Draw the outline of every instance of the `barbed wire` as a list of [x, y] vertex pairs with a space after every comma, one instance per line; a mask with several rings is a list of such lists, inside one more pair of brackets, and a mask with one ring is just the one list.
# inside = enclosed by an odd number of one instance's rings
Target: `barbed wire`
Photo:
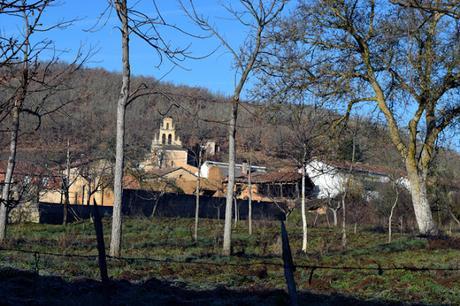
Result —
[[[450, 267], [434, 266], [430, 267], [426, 266], [421, 267], [413, 266], [384, 266], [379, 263], [374, 263], [375, 266], [367, 266], [363, 267], [357, 266], [324, 265], [316, 264], [299, 264], [295, 265], [295, 268], [311, 270], [311, 276], [315, 270], [344, 270], [351, 271], [355, 270], [370, 271], [376, 271], [380, 274], [382, 274], [386, 271], [401, 271], [420, 272], [443, 271], [460, 271], [460, 268], [457, 263], [457, 267]], [[149, 257], [118, 257], [106, 256], [107, 259], [115, 261], [125, 261], [129, 263], [138, 262], [150, 262], [170, 264], [203, 265], [223, 267], [228, 266], [247, 267], [264, 265], [269, 266], [283, 267], [283, 262], [276, 262], [258, 261], [249, 263], [245, 262], [238, 263], [232, 262], [221, 262], [199, 261], [188, 260], [166, 259], [161, 259]], [[70, 254], [64, 254], [48, 252], [41, 252], [32, 250], [0, 248], [0, 252], [12, 252], [28, 254], [32, 254], [36, 260], [44, 255], [46, 256], [70, 258], [78, 258], [94, 260], [98, 259], [98, 255]]]

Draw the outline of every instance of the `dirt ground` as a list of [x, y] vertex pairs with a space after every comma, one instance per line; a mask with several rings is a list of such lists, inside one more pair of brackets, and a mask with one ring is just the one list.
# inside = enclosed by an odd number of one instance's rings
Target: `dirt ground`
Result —
[[[67, 281], [59, 277], [37, 275], [36, 273], [12, 269], [1, 269], [0, 274], [0, 305], [83, 305], [87, 306], [96, 305], [289, 305], [289, 298], [283, 290], [266, 290], [254, 288], [242, 291], [229, 290], [221, 287], [211, 290], [200, 291], [187, 289], [184, 283], [171, 283], [155, 279], [151, 279], [136, 283], [122, 280], [112, 281], [109, 285], [105, 286], [99, 281], [83, 278], [71, 281]], [[379, 301], [361, 301], [354, 298], [340, 295], [322, 295], [299, 292], [299, 305], [390, 305]], [[409, 305], [407, 304], [393, 303], [392, 305]]]

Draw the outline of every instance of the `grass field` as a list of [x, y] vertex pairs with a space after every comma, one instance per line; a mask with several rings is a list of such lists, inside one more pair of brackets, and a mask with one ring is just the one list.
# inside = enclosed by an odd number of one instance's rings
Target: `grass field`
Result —
[[[241, 220], [233, 231], [233, 257], [220, 256], [223, 221], [201, 219], [198, 244], [192, 240], [193, 219], [134, 219], [126, 218], [123, 230], [123, 257], [132, 259], [108, 260], [109, 276], [116, 281], [128, 281], [132, 284], [144, 284], [153, 279], [188, 292], [218, 294], [220, 289], [233, 294], [240, 292], [279, 292], [285, 288], [279, 241], [279, 223], [262, 221], [255, 224], [255, 230], [252, 236], [247, 235], [247, 223]], [[460, 267], [460, 238], [426, 240], [407, 234], [395, 234], [392, 244], [386, 244], [386, 234], [359, 228], [355, 234], [352, 227], [348, 233], [348, 245], [346, 251], [340, 248], [340, 233], [338, 229], [325, 227], [309, 228], [308, 254], [300, 254], [301, 232], [300, 222], [294, 216], [287, 223], [295, 264], [300, 266], [361, 267], [365, 268], [413, 266], [437, 268]], [[295, 273], [298, 290], [306, 294], [313, 294], [318, 298], [332, 296], [342, 296], [364, 302], [401, 302], [430, 304], [460, 304], [460, 271], [411, 271], [401, 270], [391, 271], [336, 269], [310, 269], [299, 266]], [[9, 239], [2, 247], [6, 249], [19, 249], [39, 252], [35, 254], [2, 250], [0, 253], [0, 265], [3, 269], [0, 283], [11, 282], [11, 271], [24, 270], [37, 272], [42, 277], [57, 276], [69, 285], [84, 279], [99, 279], [97, 261], [93, 258], [63, 257], [48, 255], [43, 253], [97, 255], [93, 223], [86, 221], [65, 226], [57, 225], [25, 224], [13, 225], [8, 228]], [[106, 219], [104, 224], [106, 246], [109, 244], [110, 219]], [[283, 304], [287, 298], [282, 294], [280, 300], [270, 299], [273, 304]], [[0, 292], [15, 297], [4, 288]], [[259, 300], [253, 303], [270, 304]], [[137, 261], [131, 258], [144, 258]]]

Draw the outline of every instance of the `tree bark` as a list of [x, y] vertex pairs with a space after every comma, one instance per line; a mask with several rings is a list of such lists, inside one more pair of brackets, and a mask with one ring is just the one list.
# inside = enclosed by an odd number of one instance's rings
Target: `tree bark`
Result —
[[394, 211], [395, 208], [398, 202], [399, 197], [399, 193], [397, 189], [397, 186], [395, 186], [396, 190], [396, 195], [395, 200], [391, 208], [389, 217], [388, 222], [388, 243], [391, 243], [392, 239], [392, 219]]
[[66, 174], [65, 187], [64, 185], [65, 191], [65, 199], [63, 207], [63, 226], [67, 225], [68, 206], [70, 203], [69, 195], [70, 181], [70, 144], [68, 139], [67, 144], [66, 165]]
[[0, 206], [0, 242], [4, 241], [6, 237], [6, 227], [8, 220], [8, 210], [9, 196], [13, 179], [13, 174], [16, 162], [17, 142], [19, 127], [19, 118], [20, 106], [23, 102], [15, 100], [15, 105], [13, 109], [13, 115], [11, 128], [10, 141], [10, 146], [8, 162], [6, 170], [4, 182], [4, 186], [2, 192], [2, 202]]
[[418, 172], [416, 166], [413, 166], [409, 161], [406, 165], [406, 169], [408, 173], [408, 177], [410, 185], [410, 191], [417, 224], [419, 229], [420, 234], [425, 235], [433, 235], [437, 233], [437, 229], [433, 221], [433, 218], [427, 195], [426, 180], [426, 174]]
[[115, 1], [116, 10], [121, 23], [122, 43], [122, 63], [123, 67], [122, 78], [122, 84], [117, 107], [116, 138], [116, 154], [114, 182], [114, 202], [112, 222], [112, 228], [110, 248], [110, 255], [114, 257], [121, 257], [122, 219], [121, 213], [122, 203], [122, 186], [124, 162], [125, 113], [127, 102], [129, 97], [130, 79], [129, 46], [129, 35], [127, 9], [127, 5], [126, 0], [122, 0], [120, 1]]
[[229, 128], [229, 156], [228, 175], [228, 179], [226, 200], [225, 219], [224, 228], [223, 251], [223, 255], [228, 256], [231, 254], [231, 249], [232, 213], [233, 197], [235, 173], [235, 148], [236, 126], [237, 117], [238, 109], [238, 99], [233, 99], [232, 108], [232, 113]]
[[4, 185], [2, 192], [2, 201], [0, 204], [0, 242], [4, 241], [6, 237], [6, 228], [8, 220], [8, 212], [9, 196], [13, 179], [13, 174], [16, 162], [17, 146], [18, 137], [20, 125], [20, 115], [24, 100], [25, 100], [29, 83], [29, 49], [30, 43], [28, 39], [29, 35], [31, 34], [28, 19], [26, 15], [24, 15], [24, 23], [26, 30], [26, 38], [23, 49], [23, 61], [21, 77], [21, 86], [14, 101], [14, 104], [12, 110], [12, 116], [10, 136], [10, 141], [9, 156], [5, 174]]
[[346, 227], [346, 196], [347, 192], [344, 192], [344, 193], [341, 200], [342, 202], [342, 242], [341, 240], [342, 248], [345, 249], [346, 247], [347, 242]]
[[198, 164], [198, 172], [196, 188], [196, 200], [195, 215], [194, 234], [194, 239], [195, 243], [197, 242], [198, 238], [198, 230], [199, 216], [200, 196], [200, 185], [201, 175], [200, 171], [201, 165], [201, 152], [202, 148], [200, 143], [199, 151]]
[[250, 153], [249, 161], [248, 180], [249, 195], [248, 198], [248, 227], [249, 235], [252, 235], [252, 190], [251, 171], [251, 155]]
[[334, 227], [337, 227], [338, 223], [337, 218], [337, 209], [329, 208], [333, 214], [333, 223]]
[[302, 167], [302, 180], [301, 185], [302, 183], [301, 190], [301, 203], [302, 223], [303, 234], [302, 245], [302, 252], [306, 253], [307, 251], [308, 235], [308, 231], [306, 213], [305, 192], [305, 164], [303, 164]]

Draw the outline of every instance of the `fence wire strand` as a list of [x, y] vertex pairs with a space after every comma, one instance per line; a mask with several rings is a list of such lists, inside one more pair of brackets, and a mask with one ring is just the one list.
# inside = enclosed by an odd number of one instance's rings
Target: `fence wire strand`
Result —
[[[443, 271], [460, 271], [460, 267], [431, 267], [403, 266], [383, 266], [378, 263], [375, 263], [375, 267], [368, 266], [364, 267], [354, 266], [326, 265], [321, 265], [313, 264], [309, 265], [301, 264], [295, 265], [295, 268], [311, 270], [311, 276], [315, 270], [341, 270], [350, 271], [354, 270], [371, 271], [376, 271], [381, 274], [386, 271], [401, 271], [420, 272]], [[225, 266], [249, 267], [254, 266], [274, 266], [282, 268], [283, 267], [283, 263], [261, 261], [248, 263], [220, 262], [199, 261], [168, 259], [161, 259], [149, 257], [118, 257], [106, 256], [108, 260], [117, 261], [124, 261], [129, 263], [140, 262], [150, 262], [168, 264], [201, 265], [226, 267]], [[18, 249], [0, 248], [0, 252], [12, 252], [28, 254], [33, 254], [35, 261], [39, 260], [42, 256], [73, 258], [79, 258], [91, 260], [97, 260], [98, 255], [68, 254], [64, 254], [48, 252], [41, 252], [30, 250]]]

